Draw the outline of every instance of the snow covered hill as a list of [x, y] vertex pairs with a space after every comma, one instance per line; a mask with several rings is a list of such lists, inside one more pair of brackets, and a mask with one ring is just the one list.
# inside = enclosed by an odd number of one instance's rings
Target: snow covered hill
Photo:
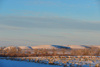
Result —
[[[63, 48], [68, 49], [84, 49], [93, 47], [97, 47], [100, 48], [100, 45], [39, 45], [37, 46], [18, 46], [15, 48], [21, 48], [19, 49], [25, 50], [38, 49], [59, 49]], [[16, 46], [8, 46], [10, 47], [7, 47], [3, 50], [14, 48]]]
[[57, 49], [57, 48], [51, 45], [41, 45], [37, 46], [32, 46], [33, 49]]
[[29, 46], [18, 46], [19, 48], [23, 50], [27, 50], [28, 49], [29, 50], [33, 48]]

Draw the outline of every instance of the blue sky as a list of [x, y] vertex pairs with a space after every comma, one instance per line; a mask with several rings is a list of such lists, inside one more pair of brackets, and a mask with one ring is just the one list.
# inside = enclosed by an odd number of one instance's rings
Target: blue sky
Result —
[[11, 46], [9, 45], [18, 46], [30, 46], [48, 44], [67, 45], [99, 45], [100, 43], [100, 5], [100, 1], [98, 0], [0, 0], [0, 46]]

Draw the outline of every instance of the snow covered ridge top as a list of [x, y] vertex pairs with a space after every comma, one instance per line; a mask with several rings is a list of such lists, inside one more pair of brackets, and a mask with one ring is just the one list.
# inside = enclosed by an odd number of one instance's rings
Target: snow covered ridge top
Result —
[[5, 50], [9, 49], [8, 50], [15, 48], [19, 48], [14, 46], [10, 46], [3, 49]]
[[58, 49], [62, 48], [69, 49], [84, 49], [94, 47], [100, 48], [100, 45], [39, 45], [37, 46], [20, 46], [14, 47], [16, 46], [11, 46], [4, 48], [4, 50], [13, 48], [16, 47], [14, 48], [19, 48], [23, 50], [27, 50], [36, 49]]
[[28, 50], [33, 48], [29, 46], [17, 46], [21, 49], [28, 49]]
[[33, 49], [57, 49], [57, 48], [51, 45], [40, 45], [36, 46], [32, 46]]
[[23, 50], [24, 49], [25, 50], [29, 49], [27, 50], [32, 49], [30, 46], [10, 46], [5, 48], [4, 49], [4, 50], [9, 49], [9, 50], [13, 48], [19, 49], [17, 48], [19, 48]]

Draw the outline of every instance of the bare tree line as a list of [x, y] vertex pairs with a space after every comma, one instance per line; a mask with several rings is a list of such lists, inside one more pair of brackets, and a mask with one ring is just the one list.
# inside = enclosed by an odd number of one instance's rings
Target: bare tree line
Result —
[[[67, 50], [63, 48], [64, 49], [50, 49], [52, 50], [44, 49], [34, 49], [31, 51], [27, 51], [29, 50], [25, 51], [19, 48], [14, 47], [9, 49], [4, 50], [4, 47], [1, 47], [0, 50], [0, 56], [7, 56], [20, 57], [24, 57], [31, 56], [29, 57], [38, 56], [69, 56], [67, 55], [72, 56], [99, 56], [100, 54], [100, 49], [96, 47], [92, 47], [87, 49], [77, 49], [71, 50], [70, 54], [66, 53], [69, 52]], [[59, 51], [58, 52], [58, 50], [59, 50]]]
[[[14, 47], [9, 49], [4, 50], [4, 48], [2, 46], [0, 49], [0, 56], [8, 56], [19, 57], [23, 57], [32, 56], [30, 57], [35, 56], [56, 56], [63, 55], [61, 56], [68, 55], [64, 53], [66, 53], [66, 49], [64, 49], [64, 48], [60, 50], [60, 53], [58, 50], [53, 48], [53, 49], [50, 50], [46, 49], [34, 49], [31, 51], [25, 51], [19, 48]], [[57, 53], [59, 52], [59, 54]]]
[[71, 51], [71, 55], [76, 56], [100, 56], [100, 48], [94, 47], [90, 47], [92, 48], [85, 49], [81, 49], [73, 50]]

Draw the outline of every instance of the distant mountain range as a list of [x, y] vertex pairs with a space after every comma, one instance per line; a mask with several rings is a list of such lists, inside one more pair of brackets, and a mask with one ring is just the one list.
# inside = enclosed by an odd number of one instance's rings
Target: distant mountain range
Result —
[[[59, 49], [63, 48], [68, 49], [84, 49], [94, 47], [100, 48], [100, 45], [40, 45], [36, 46], [18, 46], [15, 48], [21, 48], [19, 49], [25, 50], [38, 49]], [[16, 46], [10, 46], [5, 48], [4, 49], [4, 50], [14, 48]]]

